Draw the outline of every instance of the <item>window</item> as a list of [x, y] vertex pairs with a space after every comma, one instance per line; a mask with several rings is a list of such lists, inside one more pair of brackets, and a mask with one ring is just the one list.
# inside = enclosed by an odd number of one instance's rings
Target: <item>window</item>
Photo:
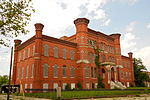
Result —
[[66, 55], [67, 51], [66, 48], [63, 48], [62, 53], [63, 51], [63, 58], [66, 59]]
[[63, 76], [62, 74], [62, 77], [66, 77], [66, 65], [63, 65], [62, 72]]
[[57, 78], [58, 76], [58, 65], [56, 63], [54, 66], [54, 78]]
[[28, 48], [28, 59], [30, 56], [30, 48]]
[[86, 83], [86, 89], [89, 89], [90, 88], [90, 84], [88, 83]]
[[49, 68], [48, 64], [44, 64], [44, 74], [43, 74], [45, 79], [46, 78], [48, 77], [48, 66]]
[[44, 83], [43, 85], [43, 89], [46, 89], [42, 92], [47, 92], [48, 87], [48, 83]]
[[88, 78], [90, 77], [90, 68], [89, 67], [85, 67], [85, 77]]
[[70, 52], [70, 59], [73, 60], [74, 60], [74, 51], [72, 49]]
[[53, 88], [53, 89], [57, 89], [58, 87], [58, 83], [54, 83]]
[[75, 83], [71, 83], [71, 89], [75, 89]]
[[119, 54], [118, 48], [116, 48], [116, 54]]
[[75, 69], [72, 65], [70, 70], [71, 74], [71, 77], [74, 78], [75, 74]]
[[24, 49], [23, 56], [23, 61], [25, 58], [25, 53], [26, 53]]
[[93, 57], [92, 53], [89, 54], [90, 58], [89, 56], [89, 62], [92, 63], [92, 55]]
[[62, 89], [65, 90], [65, 88], [67, 84], [68, 83], [63, 83], [63, 85]]
[[35, 54], [35, 45], [33, 45], [33, 50], [32, 53], [34, 57]]
[[49, 46], [48, 45], [44, 45], [44, 56], [49, 56]]
[[54, 47], [54, 57], [57, 58], [58, 58], [58, 47]]
[[20, 67], [18, 67], [18, 80], [20, 77]]
[[32, 64], [32, 68], [31, 77], [34, 77], [34, 64]]
[[25, 84], [25, 89], [29, 88], [28, 87], [28, 84]]
[[[32, 84], [30, 84], [30, 89], [32, 89]], [[30, 94], [32, 91], [33, 90], [30, 90]]]
[[102, 62], [105, 62], [106, 60], [106, 56], [104, 55], [102, 55]]
[[22, 68], [22, 79], [24, 76], [24, 68]]
[[21, 51], [19, 54], [18, 62], [20, 62], [21, 58]]
[[28, 72], [29, 66], [27, 66], [26, 69], [26, 78], [28, 78]]

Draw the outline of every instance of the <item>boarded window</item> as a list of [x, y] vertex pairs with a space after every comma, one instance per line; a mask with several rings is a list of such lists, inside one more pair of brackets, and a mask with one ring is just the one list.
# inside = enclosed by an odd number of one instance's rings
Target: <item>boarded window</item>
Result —
[[71, 77], [74, 78], [75, 76], [75, 69], [72, 65], [70, 69]]
[[24, 76], [24, 68], [22, 68], [22, 79]]
[[65, 77], [66, 77], [66, 67], [67, 66], [63, 65], [62, 70], [62, 76]]
[[28, 57], [30, 57], [30, 48], [28, 48]]
[[85, 77], [88, 78], [90, 77], [90, 67], [86, 66], [88, 67], [85, 67]]
[[73, 60], [74, 60], [74, 51], [72, 49], [70, 52], [70, 59]]
[[54, 57], [58, 58], [58, 47], [54, 47]]
[[33, 48], [32, 53], [34, 57], [35, 54], [35, 45], [33, 45]]
[[66, 59], [66, 55], [67, 51], [66, 48], [63, 48], [62, 53], [63, 51], [63, 58]]
[[32, 66], [31, 77], [34, 77], [34, 64], [32, 64]]
[[58, 65], [56, 63], [54, 66], [54, 72], [53, 70], [54, 74], [54, 78], [57, 78], [58, 76]]
[[28, 78], [28, 72], [29, 66], [27, 66], [26, 69], [26, 78]]
[[43, 74], [46, 79], [48, 76], [48, 66], [49, 68], [48, 64], [44, 64], [44, 74]]
[[49, 56], [49, 46], [48, 45], [44, 45], [44, 56]]

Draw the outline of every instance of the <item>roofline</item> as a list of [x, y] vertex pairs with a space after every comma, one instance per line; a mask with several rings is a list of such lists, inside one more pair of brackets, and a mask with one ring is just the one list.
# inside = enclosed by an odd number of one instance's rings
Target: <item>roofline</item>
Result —
[[44, 35], [42, 35], [42, 38], [43, 40], [52, 41], [56, 43], [64, 44], [68, 46], [75, 47], [77, 47], [77, 43], [75, 43], [63, 40], [56, 38]]
[[115, 41], [113, 40], [115, 39], [110, 36], [98, 31], [93, 30], [89, 28], [88, 27], [88, 32], [90, 32], [90, 31], [95, 34], [98, 35], [102, 35], [107, 38], [108, 38], [113, 41]]

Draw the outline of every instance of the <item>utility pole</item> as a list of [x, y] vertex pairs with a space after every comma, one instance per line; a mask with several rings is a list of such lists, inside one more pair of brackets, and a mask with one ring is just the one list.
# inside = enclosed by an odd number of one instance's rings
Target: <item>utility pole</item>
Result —
[[11, 53], [10, 66], [9, 77], [8, 90], [7, 96], [7, 100], [9, 100], [10, 88], [11, 76], [12, 63], [13, 51], [13, 46], [11, 49]]

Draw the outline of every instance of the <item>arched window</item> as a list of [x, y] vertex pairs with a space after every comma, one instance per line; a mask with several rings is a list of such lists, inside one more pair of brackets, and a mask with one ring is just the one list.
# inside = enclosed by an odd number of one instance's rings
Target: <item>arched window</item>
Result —
[[85, 67], [85, 77], [88, 78], [90, 77], [90, 67], [86, 66], [88, 67]]
[[44, 56], [49, 56], [49, 47], [46, 43], [44, 46]]
[[75, 76], [75, 69], [72, 65], [70, 69], [71, 77], [74, 78]]
[[49, 68], [48, 64], [44, 64], [44, 69], [43, 74], [44, 78], [47, 78], [48, 76], [48, 66]]
[[90, 58], [89, 56], [89, 61], [91, 64], [93, 59], [91, 58], [93, 57], [92, 53], [89, 54]]
[[105, 69], [102, 69], [102, 78], [105, 79]]
[[26, 69], [26, 78], [28, 78], [28, 72], [29, 66], [27, 66]]
[[53, 73], [54, 71], [53, 75], [54, 73], [54, 78], [57, 78], [58, 76], [58, 65], [56, 63], [54, 66], [54, 70]]
[[63, 58], [66, 59], [66, 55], [67, 51], [66, 48], [63, 48], [62, 53], [63, 51]]
[[106, 56], [104, 55], [102, 55], [102, 62], [105, 62], [106, 60]]
[[63, 65], [62, 70], [62, 77], [66, 77], [66, 65]]
[[34, 77], [34, 64], [32, 64], [31, 76], [32, 77]]
[[70, 59], [73, 60], [74, 60], [74, 51], [72, 49], [70, 52]]
[[20, 67], [18, 67], [18, 80], [20, 77]]
[[58, 47], [55, 46], [54, 49], [54, 57], [58, 58]]
[[24, 66], [22, 69], [22, 79], [24, 76]]

